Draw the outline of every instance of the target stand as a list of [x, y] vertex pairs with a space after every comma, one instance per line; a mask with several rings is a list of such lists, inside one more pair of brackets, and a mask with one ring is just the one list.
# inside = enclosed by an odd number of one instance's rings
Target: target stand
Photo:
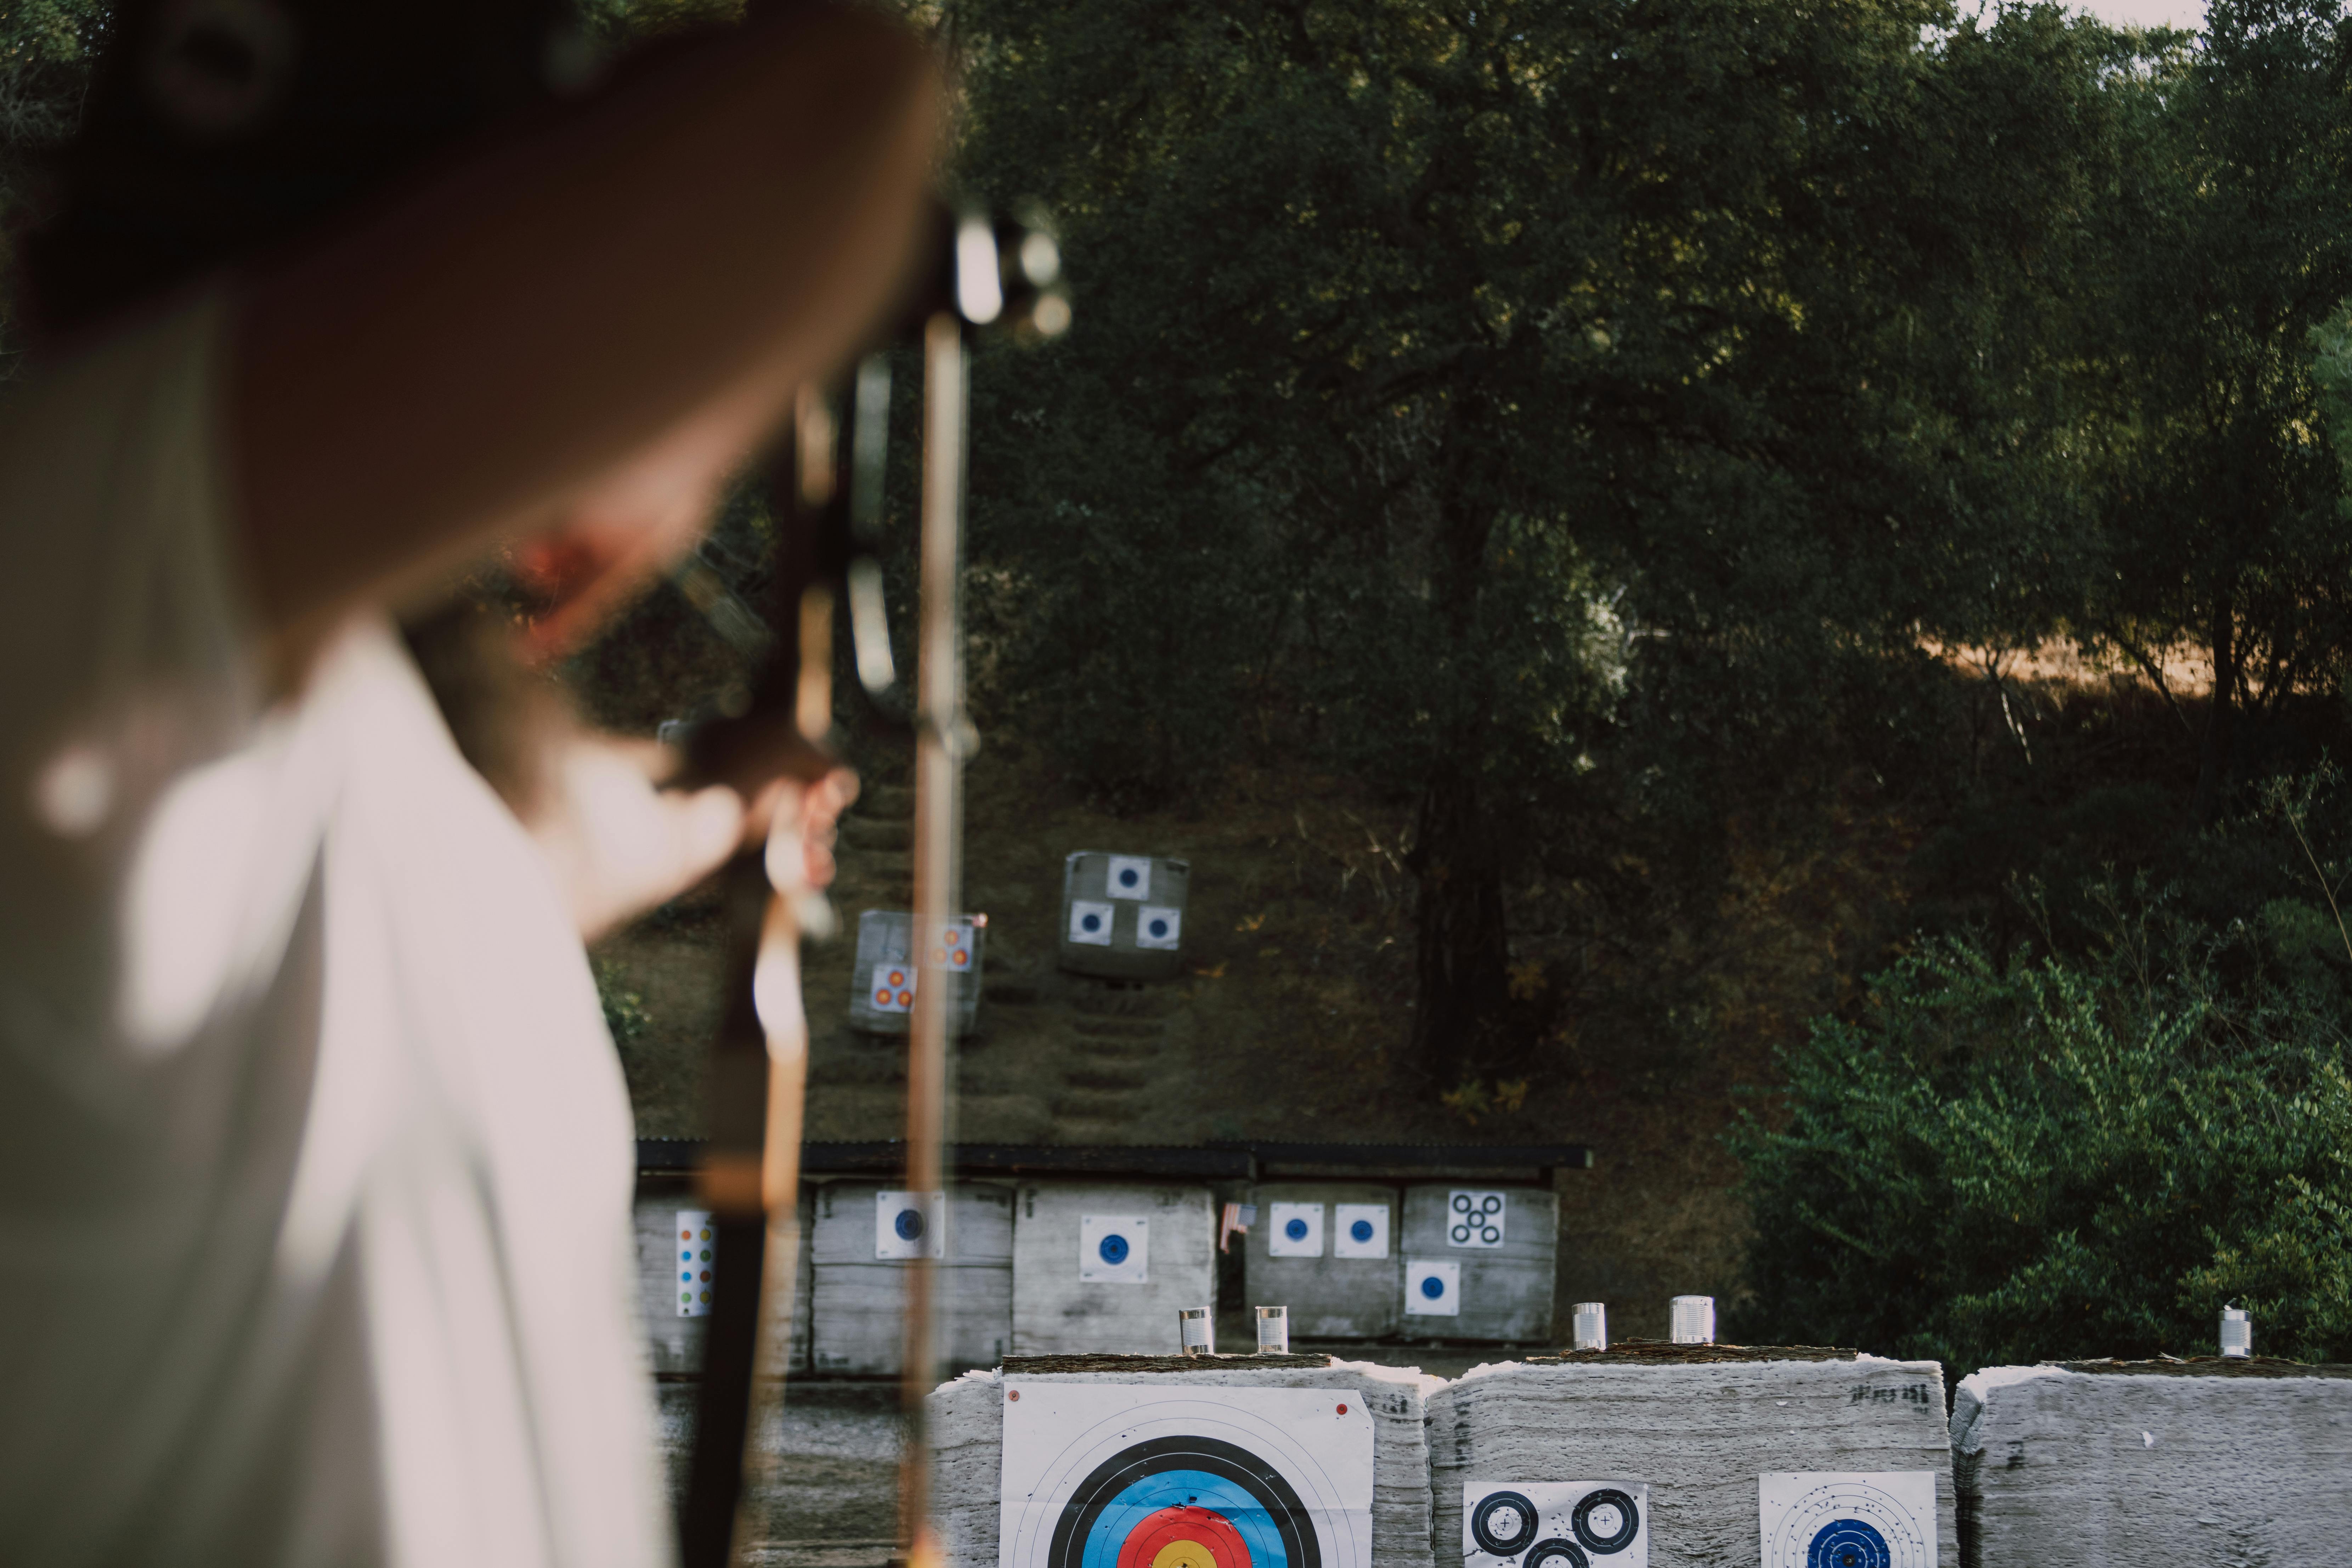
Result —
[[[851, 980], [850, 1021], [854, 1028], [868, 1034], [903, 1037], [908, 1033], [915, 994], [922, 977], [910, 912], [868, 910], [860, 913]], [[950, 1031], [959, 1036], [971, 1032], [981, 992], [987, 916], [974, 913], [949, 922], [931, 945], [930, 955], [950, 989], [947, 1012]]]
[[1396, 1191], [1391, 1187], [1361, 1183], [1264, 1183], [1255, 1191], [1261, 1218], [1245, 1235], [1244, 1276], [1251, 1302], [1287, 1305], [1292, 1335], [1303, 1339], [1371, 1340], [1393, 1335], [1400, 1329], [1402, 1255], [1396, 1244]]
[[1403, 1332], [1439, 1339], [1525, 1343], [1545, 1341], [1550, 1337], [1557, 1262], [1558, 1196], [1549, 1190], [1522, 1187], [1478, 1187], [1454, 1182], [1406, 1187], [1402, 1207], [1402, 1270], [1400, 1310]]
[[903, 1364], [906, 1273], [912, 1258], [928, 1256], [937, 1263], [938, 1343], [940, 1363], [950, 1371], [997, 1364], [1011, 1348], [1013, 1189], [986, 1183], [958, 1184], [944, 1193], [910, 1193], [874, 1182], [830, 1181], [816, 1190], [809, 1255], [812, 1258], [810, 1362], [815, 1372], [856, 1376], [898, 1375]]
[[1066, 857], [1057, 963], [1066, 972], [1114, 979], [1159, 980], [1175, 978], [1181, 969], [1184, 917], [1189, 888], [1189, 860], [1079, 850]]

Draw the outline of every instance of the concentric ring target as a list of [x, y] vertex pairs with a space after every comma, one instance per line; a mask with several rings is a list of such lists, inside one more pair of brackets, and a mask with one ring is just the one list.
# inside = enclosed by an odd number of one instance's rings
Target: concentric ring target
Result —
[[1525, 1548], [1536, 1538], [1539, 1515], [1533, 1501], [1517, 1491], [1503, 1490], [1491, 1493], [1475, 1506], [1471, 1519], [1471, 1533], [1479, 1549], [1494, 1556], [1511, 1557]]
[[1454, 1192], [1449, 1202], [1448, 1240], [1457, 1246], [1481, 1245], [1490, 1247], [1501, 1245], [1505, 1200], [1500, 1193]]
[[1524, 1568], [1591, 1568], [1590, 1561], [1583, 1551], [1575, 1543], [1562, 1538], [1551, 1538], [1538, 1543], [1528, 1552]]
[[1184, 1435], [1149, 1439], [1129, 1446], [1097, 1466], [1074, 1488], [1055, 1525], [1044, 1568], [1323, 1568], [1321, 1547], [1297, 1491], [1271, 1463], [1238, 1445], [1204, 1436]]
[[1807, 1568], [1892, 1568], [1892, 1556], [1885, 1537], [1865, 1521], [1843, 1518], [1826, 1524], [1814, 1535], [1807, 1552]]
[[1635, 1500], [1624, 1490], [1604, 1487], [1588, 1493], [1577, 1503], [1571, 1517], [1571, 1528], [1580, 1543], [1593, 1552], [1605, 1555], [1621, 1552], [1633, 1542], [1641, 1531], [1641, 1518]]
[[1759, 1479], [1764, 1527], [1764, 1561], [1769, 1568], [1930, 1568], [1937, 1560], [1937, 1508], [1933, 1472], [1823, 1472], [1768, 1475]]

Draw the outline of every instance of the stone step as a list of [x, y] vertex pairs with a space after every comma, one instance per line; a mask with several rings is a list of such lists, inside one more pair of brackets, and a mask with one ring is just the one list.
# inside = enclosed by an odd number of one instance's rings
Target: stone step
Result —
[[1109, 1020], [1086, 1016], [1081, 1016], [1072, 1022], [1071, 1028], [1079, 1037], [1100, 1040], [1152, 1040], [1164, 1037], [1168, 1026], [1161, 1020]]
[[1138, 1090], [1105, 1090], [1069, 1089], [1052, 1097], [1052, 1107], [1057, 1120], [1067, 1119], [1141, 1121], [1151, 1103], [1150, 1097]]
[[1145, 1018], [1164, 1016], [1179, 1008], [1181, 997], [1163, 990], [1113, 990], [1104, 985], [1081, 984], [1071, 992], [1070, 1005], [1075, 1012], [1093, 1017], [1114, 1018]]
[[1160, 1058], [1167, 1053], [1168, 1042], [1163, 1039], [1141, 1040], [1094, 1040], [1082, 1038], [1073, 1043], [1072, 1058], [1074, 1062], [1097, 1066], [1147, 1062]]
[[1147, 1087], [1150, 1080], [1149, 1075], [1137, 1068], [1122, 1068], [1096, 1065], [1087, 1065], [1066, 1069], [1063, 1075], [1064, 1082], [1074, 1089], [1120, 1092], [1140, 1090]]

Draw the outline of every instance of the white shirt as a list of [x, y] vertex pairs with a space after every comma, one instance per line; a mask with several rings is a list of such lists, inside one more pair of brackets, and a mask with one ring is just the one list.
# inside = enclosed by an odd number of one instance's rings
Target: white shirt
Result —
[[543, 863], [516, 821], [457, 754], [415, 670], [383, 625], [356, 624], [329, 648], [299, 697], [263, 710], [223, 500], [217, 391], [226, 307], [210, 296], [131, 328], [19, 386], [0, 413], [0, 1538], [10, 1559], [63, 1568], [85, 1563], [495, 1565], [662, 1564], [670, 1554], [633, 1290], [631, 1110], [584, 956]]

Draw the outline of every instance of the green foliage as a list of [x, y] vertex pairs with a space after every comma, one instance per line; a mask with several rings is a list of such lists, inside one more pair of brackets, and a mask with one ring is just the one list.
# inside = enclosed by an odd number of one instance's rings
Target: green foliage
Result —
[[[2221, 1305], [2250, 1306], [2263, 1352], [2318, 1361], [2352, 1357], [2352, 1098], [2341, 997], [2333, 985], [2300, 986], [2264, 948], [2303, 950], [2334, 930], [2324, 910], [2293, 900], [2273, 905], [2263, 929], [2218, 931], [2174, 918], [2160, 902], [2108, 898], [2113, 917], [2105, 951], [2078, 962], [1996, 960], [1977, 942], [1933, 942], [1877, 978], [1859, 1021], [1822, 1020], [1807, 1043], [1786, 1053], [1785, 1120], [1749, 1117], [1737, 1136], [1756, 1234], [1740, 1333], [1760, 1342], [1840, 1343], [1967, 1367], [2068, 1358], [2211, 1353]], [[2233, 991], [2219, 979], [2224, 967], [2253, 963], [2257, 979]]]
[[599, 958], [591, 962], [609, 1034], [616, 1046], [626, 1047], [640, 1038], [652, 1023], [652, 1016], [645, 1005], [641, 995], [628, 986], [626, 975], [620, 965]]

